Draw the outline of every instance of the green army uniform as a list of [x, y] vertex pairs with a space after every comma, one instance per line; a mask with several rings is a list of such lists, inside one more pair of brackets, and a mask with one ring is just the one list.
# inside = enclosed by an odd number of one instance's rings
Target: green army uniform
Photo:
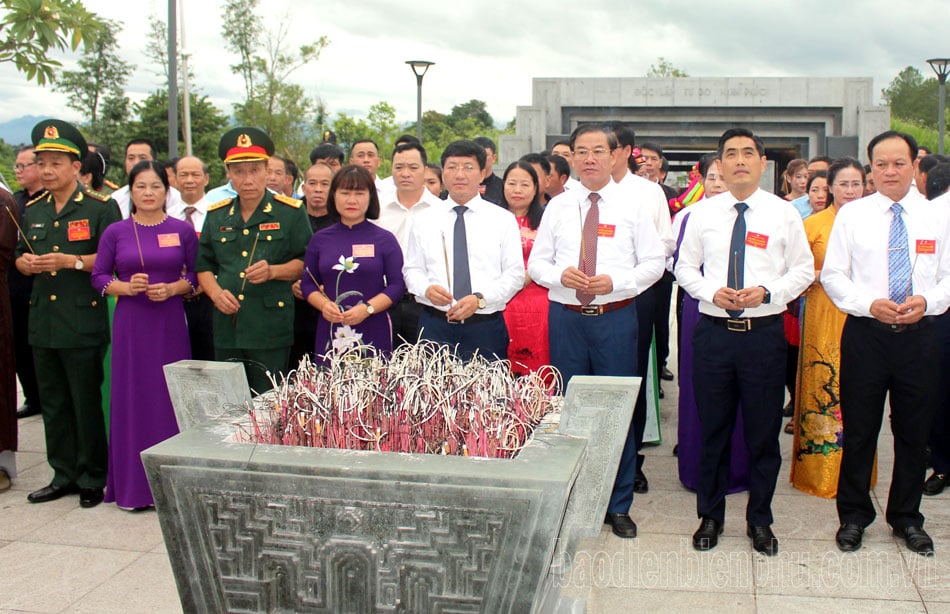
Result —
[[[76, 486], [82, 489], [100, 489], [105, 486], [108, 456], [100, 386], [103, 378], [103, 358], [110, 340], [107, 301], [90, 285], [90, 272], [64, 269], [35, 275], [30, 304], [29, 342], [33, 348], [40, 394], [43, 399], [43, 413], [48, 460], [54, 471], [53, 485], [61, 487]], [[52, 195], [46, 191], [27, 205], [22, 227], [29, 246], [22, 237], [16, 250], [18, 257], [31, 250], [38, 255], [53, 252], [82, 255], [96, 253], [100, 237], [107, 226], [121, 219], [119, 208], [112, 198], [86, 192], [78, 187], [58, 214]]]
[[210, 205], [200, 238], [196, 271], [213, 273], [222, 289], [229, 290], [240, 303], [240, 309], [235, 315], [226, 315], [215, 309], [213, 321], [215, 355], [217, 360], [239, 360], [244, 361], [250, 386], [259, 393], [272, 388], [264, 370], [270, 371], [274, 376], [287, 371], [290, 348], [293, 342], [294, 300], [291, 281], [272, 280], [259, 284], [245, 283], [244, 270], [252, 264], [265, 259], [270, 265], [283, 264], [295, 259], [303, 259], [312, 233], [307, 214], [301, 201], [265, 191], [265, 196], [245, 223], [242, 217], [237, 197]]

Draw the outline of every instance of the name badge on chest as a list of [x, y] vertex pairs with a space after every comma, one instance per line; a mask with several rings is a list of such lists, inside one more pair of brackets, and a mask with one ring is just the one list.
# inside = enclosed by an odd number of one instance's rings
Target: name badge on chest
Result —
[[371, 258], [375, 257], [375, 244], [352, 244], [352, 258]]
[[68, 223], [67, 234], [69, 242], [78, 241], [83, 241], [91, 239], [91, 231], [88, 219], [69, 221]]
[[179, 235], [176, 233], [168, 233], [164, 234], [157, 234], [158, 244], [160, 248], [173, 247], [179, 247], [181, 244]]
[[769, 237], [768, 235], [752, 232], [747, 232], [746, 241], [745, 240], [746, 245], [763, 249], [767, 248]]
[[935, 254], [936, 250], [936, 240], [934, 239], [932, 240], [920, 239], [916, 241], [916, 254]]
[[597, 235], [598, 237], [613, 238], [615, 235], [616, 230], [616, 226], [611, 224], [598, 224]]

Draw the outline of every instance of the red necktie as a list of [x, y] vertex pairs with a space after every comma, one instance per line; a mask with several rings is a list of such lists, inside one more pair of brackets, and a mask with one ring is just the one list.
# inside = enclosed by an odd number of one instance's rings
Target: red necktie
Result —
[[[598, 202], [601, 198], [597, 192], [591, 192], [589, 196], [590, 207], [584, 221], [581, 239], [581, 247], [578, 268], [588, 276], [594, 276], [596, 273], [598, 228], [599, 224], [599, 211]], [[577, 289], [576, 296], [581, 305], [589, 305], [595, 296]]]

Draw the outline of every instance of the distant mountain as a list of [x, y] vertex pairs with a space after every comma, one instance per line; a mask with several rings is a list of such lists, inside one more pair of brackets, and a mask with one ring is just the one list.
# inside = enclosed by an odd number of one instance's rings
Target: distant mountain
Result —
[[26, 144], [31, 141], [31, 130], [39, 121], [46, 118], [46, 116], [23, 116], [6, 122], [0, 123], [0, 138], [8, 144], [14, 146]]

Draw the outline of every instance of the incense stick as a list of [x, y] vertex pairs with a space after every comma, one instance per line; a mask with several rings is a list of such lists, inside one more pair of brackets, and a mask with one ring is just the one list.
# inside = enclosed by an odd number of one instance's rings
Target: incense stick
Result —
[[15, 216], [9, 206], [6, 206], [5, 208], [9, 215], [11, 219], [14, 223], [20, 235], [23, 239], [31, 254], [36, 255], [36, 254], [25, 233], [20, 226]]
[[[253, 261], [260, 234], [260, 230], [258, 230], [250, 253], [248, 262], [245, 268], [250, 267]], [[243, 278], [242, 284], [240, 290], [240, 294], [243, 294], [247, 282], [247, 278], [246, 273]]]
[[137, 224], [135, 220], [133, 215], [131, 218], [135, 239], [137, 246], [142, 272], [145, 273], [144, 259], [141, 245], [139, 237], [137, 230]]
[[444, 231], [442, 233], [442, 244], [446, 275], [447, 283], [451, 292], [452, 288], [452, 284], [449, 266], [449, 259], [448, 257], [446, 240]]

